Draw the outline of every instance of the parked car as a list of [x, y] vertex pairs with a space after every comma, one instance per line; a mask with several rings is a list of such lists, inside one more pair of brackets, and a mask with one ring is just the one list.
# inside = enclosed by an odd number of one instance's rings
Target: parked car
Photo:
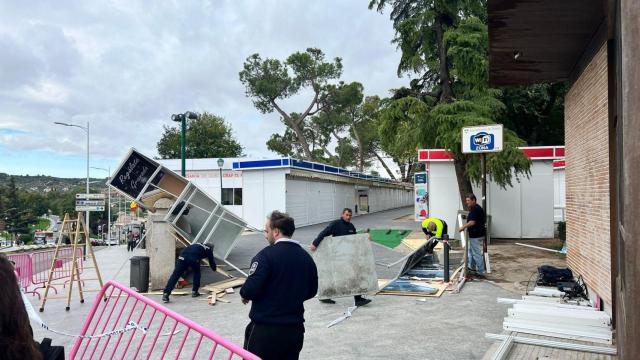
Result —
[[103, 240], [99, 239], [91, 239], [91, 245], [94, 246], [105, 246], [106, 244], [107, 243]]

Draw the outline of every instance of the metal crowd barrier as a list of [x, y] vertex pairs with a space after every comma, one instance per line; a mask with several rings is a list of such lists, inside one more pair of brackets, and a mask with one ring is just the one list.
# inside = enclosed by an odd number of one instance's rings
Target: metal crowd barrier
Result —
[[[245, 350], [206, 328], [114, 281], [108, 281], [97, 295], [80, 333], [81, 337], [77, 339], [70, 353], [70, 359], [161, 359], [166, 358], [179, 359], [183, 358], [194, 359], [238, 359], [259, 360], [257, 356]], [[106, 293], [106, 301], [102, 300]]]
[[[32, 284], [36, 286], [35, 290], [46, 287], [51, 266], [54, 259], [55, 249], [36, 252], [30, 254], [32, 261]], [[71, 278], [73, 249], [72, 247], [66, 247], [64, 248], [60, 248], [54, 268], [52, 280], [57, 280]], [[82, 261], [83, 253], [82, 248], [76, 248], [76, 260], [78, 263], [78, 270], [80, 274], [82, 274], [84, 261]], [[54, 290], [57, 292], [54, 286]]]
[[[48, 280], [49, 272], [55, 256], [55, 248], [49, 250], [18, 254], [8, 255], [7, 258], [15, 263], [17, 273], [20, 285], [24, 292], [36, 295], [40, 298], [40, 295], [37, 290], [45, 287]], [[72, 267], [72, 259], [73, 249], [69, 247], [59, 249], [58, 259], [55, 264], [52, 280], [57, 280], [70, 278]], [[83, 252], [81, 248], [77, 248], [77, 257], [79, 274], [83, 272], [83, 262], [82, 260]], [[57, 289], [52, 285], [52, 287], [57, 294]], [[30, 291], [31, 284], [35, 286]]]
[[18, 277], [19, 284], [25, 293], [30, 293], [40, 296], [35, 290], [28, 291], [29, 286], [31, 285], [32, 279], [32, 260], [29, 254], [13, 254], [6, 257], [15, 264], [15, 271]]

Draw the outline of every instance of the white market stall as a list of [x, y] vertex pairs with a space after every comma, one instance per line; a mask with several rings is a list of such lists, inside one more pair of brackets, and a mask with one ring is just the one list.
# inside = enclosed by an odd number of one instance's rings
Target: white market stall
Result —
[[[529, 178], [512, 179], [513, 187], [501, 188], [488, 177], [487, 188], [487, 213], [492, 216], [491, 237], [496, 238], [553, 238], [555, 213], [558, 204], [564, 204], [564, 184], [560, 175], [554, 173], [554, 160], [564, 159], [564, 146], [549, 146], [547, 147], [522, 147], [522, 151], [532, 160], [531, 173]], [[419, 151], [419, 160], [427, 163], [428, 175], [428, 200], [429, 216], [444, 219], [449, 225], [451, 235], [455, 229], [457, 210], [464, 210], [459, 194], [453, 162], [448, 152], [441, 149], [424, 149]], [[478, 185], [474, 185], [474, 193], [481, 204], [481, 191]]]

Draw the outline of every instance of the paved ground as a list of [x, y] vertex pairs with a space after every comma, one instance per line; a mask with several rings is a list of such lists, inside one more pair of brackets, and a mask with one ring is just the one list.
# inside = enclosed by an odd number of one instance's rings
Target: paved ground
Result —
[[[423, 302], [414, 297], [381, 295], [375, 297], [370, 305], [357, 309], [353, 317], [331, 328], [325, 326], [340, 316], [352, 303], [352, 298], [337, 299], [337, 305], [323, 304], [314, 299], [306, 303], [306, 327], [305, 344], [301, 355], [301, 359], [356, 359], [360, 358], [381, 359], [395, 358], [410, 359], [480, 359], [492, 343], [484, 338], [484, 332], [500, 333], [507, 306], [496, 303], [496, 297], [514, 297], [514, 295], [488, 282], [470, 282], [459, 295], [446, 293], [440, 298], [428, 298]], [[168, 307], [233, 341], [242, 345], [244, 329], [248, 321], [249, 306], [242, 305], [237, 294], [227, 296], [229, 304], [219, 303], [215, 306], [208, 306], [205, 300], [174, 296]], [[64, 311], [66, 300], [52, 300], [48, 302], [42, 315], [45, 322], [52, 328], [74, 333], [79, 332], [84, 318], [90, 309], [94, 293], [81, 305], [75, 297], [70, 312]], [[97, 252], [104, 279], [115, 279], [128, 286], [129, 273], [128, 254], [124, 245], [103, 249]], [[405, 220], [395, 220], [411, 212], [410, 207], [353, 218], [356, 227], [418, 229], [418, 223]], [[243, 269], [249, 265], [251, 257], [267, 244], [260, 234], [243, 236], [228, 259]], [[298, 229], [293, 237], [308, 246], [324, 224]], [[69, 353], [73, 339], [59, 336], [38, 328], [34, 329], [36, 340], [46, 336], [54, 339], [54, 344], [64, 344]], [[373, 246], [376, 260], [389, 263], [402, 255], [380, 246]], [[393, 276], [398, 270], [378, 267], [380, 278]], [[40, 306], [37, 298], [31, 298], [36, 309]], [[136, 250], [136, 255], [143, 255], [145, 250]], [[160, 301], [160, 296], [150, 296], [153, 300]], [[116, 275], [123, 263], [122, 270]]]

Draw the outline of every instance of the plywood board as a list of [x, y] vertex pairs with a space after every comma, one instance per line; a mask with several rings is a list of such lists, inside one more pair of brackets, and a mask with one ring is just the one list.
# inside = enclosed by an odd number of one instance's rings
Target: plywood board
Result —
[[336, 237], [327, 237], [322, 241], [313, 255], [318, 271], [319, 280], [318, 295], [320, 299], [343, 297], [364, 294], [372, 294], [378, 291], [377, 276], [372, 248], [367, 234], [352, 235]]

